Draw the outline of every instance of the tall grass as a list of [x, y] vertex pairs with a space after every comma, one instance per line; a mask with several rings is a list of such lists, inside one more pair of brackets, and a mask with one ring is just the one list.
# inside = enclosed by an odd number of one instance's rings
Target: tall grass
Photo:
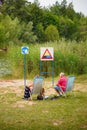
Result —
[[23, 76], [23, 69], [22, 71], [23, 65], [23, 55], [21, 53], [21, 48], [17, 46], [11, 46], [8, 51], [8, 56], [10, 61], [12, 73], [12, 76], [16, 78], [17, 76], [17, 78], [21, 76]]
[[[55, 76], [56, 76], [62, 71], [63, 71], [68, 74], [83, 74], [87, 73], [87, 42], [83, 43], [76, 43], [75, 41], [71, 42], [70, 41], [60, 40], [62, 41], [52, 43], [51, 41], [50, 43], [38, 44], [38, 43], [34, 45], [33, 44], [27, 45], [25, 45], [29, 47], [29, 54], [26, 55], [26, 60], [27, 76], [31, 76], [32, 77], [40, 72], [40, 47], [53, 47], [54, 49], [54, 68]], [[24, 61], [24, 56], [25, 55], [21, 54], [21, 46], [12, 46], [9, 48], [8, 55], [8, 56], [11, 62], [11, 68], [13, 73], [12, 74], [13, 76], [18, 78], [19, 77], [23, 77]], [[52, 71], [52, 64], [49, 60], [49, 62], [43, 62], [43, 71]]]

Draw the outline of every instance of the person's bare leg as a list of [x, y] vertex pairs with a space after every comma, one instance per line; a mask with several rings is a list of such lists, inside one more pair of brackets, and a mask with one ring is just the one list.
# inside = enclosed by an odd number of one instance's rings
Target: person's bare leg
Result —
[[56, 92], [60, 95], [61, 95], [60, 91], [56, 90]]
[[46, 96], [44, 95], [45, 91], [43, 87], [40, 92], [41, 97], [42, 96]]

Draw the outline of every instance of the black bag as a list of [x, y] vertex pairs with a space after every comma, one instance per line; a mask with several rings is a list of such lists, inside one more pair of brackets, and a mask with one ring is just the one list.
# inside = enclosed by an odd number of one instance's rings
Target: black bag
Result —
[[37, 100], [43, 100], [43, 96], [39, 95], [37, 96]]
[[29, 87], [27, 85], [25, 88], [24, 94], [24, 98], [29, 98], [31, 93], [31, 91]]

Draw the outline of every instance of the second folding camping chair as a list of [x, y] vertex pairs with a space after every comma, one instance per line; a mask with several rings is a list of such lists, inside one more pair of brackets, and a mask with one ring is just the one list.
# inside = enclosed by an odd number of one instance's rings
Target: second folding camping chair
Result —
[[74, 83], [75, 77], [76, 76], [69, 76], [67, 81], [66, 90], [64, 92], [65, 97], [67, 94], [67, 92], [72, 92], [73, 90]]

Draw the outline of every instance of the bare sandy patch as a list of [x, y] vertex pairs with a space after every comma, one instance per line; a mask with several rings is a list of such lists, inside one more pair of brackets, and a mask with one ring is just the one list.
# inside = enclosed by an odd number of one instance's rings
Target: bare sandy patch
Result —
[[[0, 80], [0, 87], [5, 87], [10, 86], [15, 87], [24, 86], [24, 80], [20, 79], [18, 80]], [[26, 85], [28, 85], [32, 83], [32, 80], [26, 80]]]
[[[17, 95], [15, 96], [21, 97], [21, 99], [22, 99], [23, 95], [24, 95], [24, 80], [8, 80], [10, 81], [2, 80], [4, 81], [0, 81], [0, 95], [1, 93], [3, 97], [5, 95], [3, 94], [10, 93], [14, 93]], [[56, 93], [52, 85], [52, 82], [46, 82], [46, 80], [43, 87], [45, 88], [45, 94], [46, 96], [50, 96], [52, 94], [56, 94]], [[27, 105], [31, 106], [37, 102], [33, 101], [29, 101], [31, 100], [26, 101], [24, 100], [20, 100], [21, 101], [17, 101], [17, 102], [13, 104], [13, 107], [18, 107], [22, 108], [26, 106]], [[87, 92], [87, 83], [82, 84], [80, 83], [75, 83], [74, 86], [74, 91], [76, 91]], [[59, 121], [53, 121], [53, 125], [54, 125], [56, 126], [61, 124], [63, 122]], [[27, 80], [26, 83], [27, 81], [27, 85], [31, 84], [33, 81], [34, 80]], [[48, 111], [45, 111], [46, 114]]]
[[[16, 93], [18, 95], [19, 95], [23, 94], [24, 88], [24, 80], [20, 79], [21, 80], [1, 80], [0, 83], [0, 88], [5, 88], [5, 91], [3, 91], [4, 94], [9, 92], [10, 91]], [[45, 89], [45, 95], [49, 95], [48, 96], [51, 94], [56, 94], [56, 93], [52, 85], [52, 82], [45, 82], [44, 86], [43, 86]], [[74, 90], [76, 91], [87, 92], [87, 83], [82, 84], [80, 83], [75, 83], [74, 86]], [[27, 85], [32, 84], [33, 80], [26, 80], [26, 83]]]
[[74, 90], [76, 91], [87, 92], [87, 83], [82, 83], [84, 84], [79, 83], [75, 83], [74, 86]]

